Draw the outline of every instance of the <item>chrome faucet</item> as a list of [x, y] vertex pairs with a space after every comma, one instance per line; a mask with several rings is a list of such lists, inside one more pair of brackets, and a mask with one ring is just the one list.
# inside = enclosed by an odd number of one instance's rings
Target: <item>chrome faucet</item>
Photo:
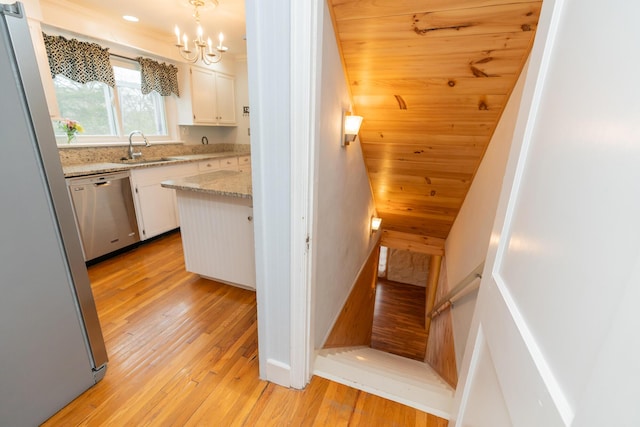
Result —
[[146, 148], [147, 147], [151, 146], [150, 145], [147, 139], [141, 130], [133, 130], [129, 135], [129, 143], [128, 158], [130, 159], [134, 159], [142, 156], [142, 152], [135, 152], [133, 151], [133, 147], [132, 136], [136, 134], [137, 134], [141, 135], [145, 143]]

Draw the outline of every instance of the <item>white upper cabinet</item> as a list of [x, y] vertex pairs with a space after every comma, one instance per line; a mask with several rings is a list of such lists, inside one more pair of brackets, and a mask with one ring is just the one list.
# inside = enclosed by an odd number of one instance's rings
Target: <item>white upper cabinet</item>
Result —
[[235, 77], [206, 69], [194, 67], [189, 67], [189, 79], [183, 79], [183, 84], [181, 90], [179, 113], [179, 123], [185, 125], [223, 125], [232, 126], [236, 125], [235, 106]]
[[190, 68], [191, 80], [191, 93], [192, 113], [193, 123], [214, 124], [217, 122], [217, 98], [215, 76], [214, 72], [207, 70], [195, 68]]

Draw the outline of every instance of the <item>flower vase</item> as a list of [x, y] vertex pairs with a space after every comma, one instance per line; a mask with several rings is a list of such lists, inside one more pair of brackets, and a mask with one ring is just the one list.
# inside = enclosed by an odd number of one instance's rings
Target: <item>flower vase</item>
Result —
[[76, 136], [76, 134], [74, 133], [68, 133], [67, 136], [67, 143], [70, 144], [75, 140]]

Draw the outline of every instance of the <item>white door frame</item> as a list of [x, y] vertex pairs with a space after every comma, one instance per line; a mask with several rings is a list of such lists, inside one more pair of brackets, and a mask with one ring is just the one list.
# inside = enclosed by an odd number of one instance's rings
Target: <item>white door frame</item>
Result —
[[312, 368], [313, 346], [311, 308], [312, 282], [312, 237], [315, 188], [315, 145], [317, 141], [317, 98], [320, 75], [319, 70], [322, 37], [320, 21], [323, 3], [319, 0], [302, 1], [292, 0], [291, 5], [290, 23], [291, 35], [291, 90], [290, 94], [291, 120], [291, 241], [290, 346], [291, 386], [295, 388], [304, 388], [311, 376]]

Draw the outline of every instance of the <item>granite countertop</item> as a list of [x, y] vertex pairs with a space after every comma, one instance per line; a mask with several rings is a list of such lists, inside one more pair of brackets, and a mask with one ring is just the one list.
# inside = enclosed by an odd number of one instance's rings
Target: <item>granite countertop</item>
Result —
[[220, 170], [214, 172], [173, 180], [163, 181], [161, 186], [178, 190], [199, 192], [217, 195], [252, 199], [252, 190], [251, 171]]
[[168, 165], [193, 162], [207, 159], [235, 157], [246, 155], [250, 153], [232, 152], [219, 152], [204, 154], [196, 154], [168, 156], [160, 158], [143, 158], [135, 162], [131, 161], [113, 162], [88, 163], [64, 166], [63, 170], [65, 178], [122, 171], [136, 168], [153, 167], [163, 165]]

